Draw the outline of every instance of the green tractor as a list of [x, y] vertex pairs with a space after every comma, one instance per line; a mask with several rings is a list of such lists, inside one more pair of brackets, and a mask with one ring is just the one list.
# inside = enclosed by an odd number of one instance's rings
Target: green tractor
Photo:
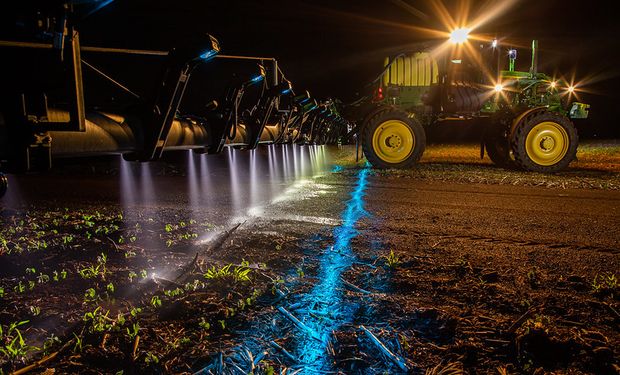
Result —
[[[537, 41], [532, 41], [532, 61], [529, 71], [515, 71], [516, 49], [503, 50], [495, 39], [490, 43], [469, 43], [466, 47], [462, 39], [442, 54], [429, 49], [386, 58], [383, 71], [374, 82], [372, 99], [358, 102], [359, 133], [365, 156], [372, 165], [379, 168], [407, 168], [415, 164], [422, 156], [426, 142], [426, 129], [441, 122], [474, 120], [482, 125], [481, 158], [485, 152], [495, 164], [503, 167], [550, 173], [562, 170], [575, 158], [578, 144], [578, 133], [571, 119], [587, 119], [589, 105], [575, 101], [574, 87], [563, 81], [538, 72]], [[508, 56], [508, 70], [501, 69], [506, 52]]]

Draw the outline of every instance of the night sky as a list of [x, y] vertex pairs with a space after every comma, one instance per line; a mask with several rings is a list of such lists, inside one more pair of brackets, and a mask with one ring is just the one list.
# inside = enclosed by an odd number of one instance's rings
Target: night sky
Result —
[[[261, 1], [231, 1], [177, 0], [173, 1], [117, 0], [86, 20], [81, 28], [83, 44], [141, 48], [168, 49], [184, 38], [190, 39], [207, 32], [219, 38], [224, 54], [272, 56], [278, 58], [285, 73], [298, 89], [308, 89], [316, 97], [339, 97], [346, 102], [352, 100], [381, 70], [383, 58], [387, 55], [414, 49], [417, 42], [443, 41], [408, 26], [445, 30], [429, 1], [398, 0], [314, 1], [281, 0]], [[599, 135], [620, 137], [620, 124], [616, 119], [615, 88], [620, 86], [618, 66], [620, 26], [612, 9], [603, 2], [592, 2], [557, 0], [518, 0], [506, 11], [496, 16], [474, 32], [506, 38], [504, 43], [519, 46], [528, 46], [532, 38], [539, 39], [541, 52], [539, 71], [571, 77], [574, 73], [577, 82], [589, 78], [583, 88], [593, 94], [581, 94], [581, 100], [592, 104], [591, 117], [587, 124]], [[471, 1], [469, 6], [471, 19], [481, 13], [480, 9], [503, 1]], [[521, 48], [517, 68], [528, 70], [530, 56], [527, 48]], [[456, 17], [463, 2], [444, 0], [444, 4]]]

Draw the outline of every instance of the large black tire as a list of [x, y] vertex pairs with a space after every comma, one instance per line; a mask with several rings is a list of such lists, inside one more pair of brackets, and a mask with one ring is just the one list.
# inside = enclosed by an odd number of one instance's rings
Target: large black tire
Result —
[[368, 161], [376, 168], [410, 168], [420, 159], [425, 149], [426, 142], [425, 131], [419, 122], [402, 111], [391, 109], [379, 113], [375, 116], [370, 118], [363, 128], [362, 135], [362, 149]]
[[0, 173], [0, 198], [1, 198], [6, 194], [8, 187], [8, 180], [6, 176], [1, 171]]
[[578, 145], [578, 136], [576, 128], [568, 118], [562, 115], [546, 111], [532, 113], [524, 117], [517, 125], [511, 138], [511, 147], [516, 165], [523, 170], [544, 173], [553, 173], [565, 169], [575, 159]]
[[487, 154], [493, 163], [499, 167], [508, 168], [514, 168], [514, 162], [511, 157], [510, 152], [511, 152], [510, 143], [507, 138], [505, 129], [503, 125], [499, 123], [491, 124], [484, 137], [484, 143]]

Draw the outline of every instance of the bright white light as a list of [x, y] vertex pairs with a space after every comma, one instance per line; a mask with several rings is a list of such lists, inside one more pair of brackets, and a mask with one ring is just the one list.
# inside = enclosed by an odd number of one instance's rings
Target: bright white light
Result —
[[463, 28], [458, 28], [451, 32], [450, 37], [450, 42], [457, 44], [459, 44], [463, 43], [468, 39], [470, 30], [469, 28]]
[[494, 88], [495, 92], [502, 92], [504, 87], [503, 84], [498, 84], [500, 83], [496, 84]]
[[264, 207], [260, 206], [256, 206], [249, 208], [247, 214], [250, 216], [255, 217], [259, 217], [263, 215], [264, 213]]
[[497, 39], [494, 39], [492, 42], [492, 48], [496, 48], [498, 46], [498, 42]]
[[568, 87], [568, 91], [569, 93], [573, 93], [575, 91], [575, 87], [571, 85], [571, 86]]
[[555, 88], [557, 84], [555, 81], [552, 81], [550, 84], [551, 88]]

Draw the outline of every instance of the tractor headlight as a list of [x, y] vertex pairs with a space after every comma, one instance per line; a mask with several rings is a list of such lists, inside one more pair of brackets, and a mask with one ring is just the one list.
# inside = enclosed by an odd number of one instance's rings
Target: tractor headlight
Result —
[[450, 42], [454, 43], [455, 44], [461, 44], [465, 42], [469, 37], [470, 30], [469, 28], [461, 27], [463, 28], [458, 28], [454, 30], [450, 33]]
[[515, 49], [511, 49], [508, 51], [508, 55], [509, 59], [514, 60], [516, 60], [517, 56], [517, 50]]

